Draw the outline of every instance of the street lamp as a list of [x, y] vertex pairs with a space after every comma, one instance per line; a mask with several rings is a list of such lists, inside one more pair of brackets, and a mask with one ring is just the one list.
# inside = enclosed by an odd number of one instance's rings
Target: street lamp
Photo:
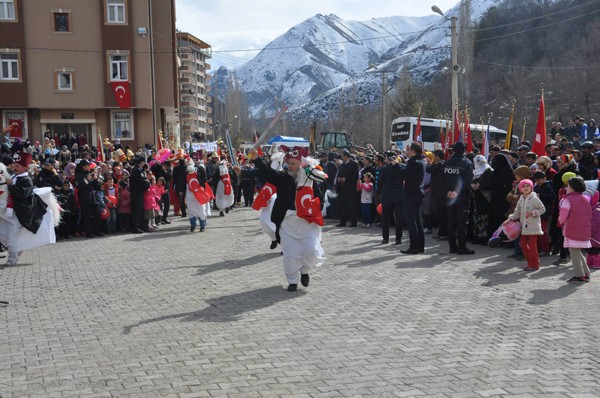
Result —
[[[464, 72], [464, 68], [458, 65], [458, 44], [457, 21], [457, 17], [450, 17], [451, 25], [451, 59], [452, 65], [451, 69], [452, 77], [451, 91], [452, 101], [452, 116], [453, 120], [457, 116], [458, 106], [458, 73]], [[440, 15], [446, 19], [448, 19], [438, 6], [434, 5], [431, 8], [432, 11]]]
[[228, 127], [234, 119], [237, 119], [238, 117], [239, 116], [235, 115], [233, 117], [223, 124], [217, 124], [219, 129], [219, 139], [222, 139], [222, 126], [224, 126], [227, 132]]
[[373, 64], [369, 64], [369, 68], [367, 69], [372, 69], [377, 70], [381, 72], [382, 86], [381, 85], [382, 95], [382, 151], [386, 151], [388, 148], [387, 132], [386, 119], [386, 97], [388, 92], [387, 88], [385, 71], [381, 69], [377, 66]]

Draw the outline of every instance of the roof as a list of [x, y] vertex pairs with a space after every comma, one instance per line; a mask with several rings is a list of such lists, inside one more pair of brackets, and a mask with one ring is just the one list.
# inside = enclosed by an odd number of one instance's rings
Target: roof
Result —
[[275, 136], [268, 140], [268, 143], [271, 144], [278, 142], [300, 142], [305, 143], [309, 141], [301, 137], [282, 136], [278, 135], [279, 136]]

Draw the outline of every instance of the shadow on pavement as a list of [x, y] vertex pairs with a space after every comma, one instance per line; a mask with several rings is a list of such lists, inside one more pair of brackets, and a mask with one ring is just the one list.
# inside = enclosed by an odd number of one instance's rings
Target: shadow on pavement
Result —
[[214, 272], [224, 270], [233, 270], [248, 266], [256, 265], [266, 261], [281, 257], [280, 249], [279, 248], [269, 252], [237, 260], [235, 259], [222, 261], [220, 262], [208, 265], [192, 265], [177, 267], [165, 268], [162, 270], [174, 270], [179, 269], [194, 268], [198, 270], [195, 276], [202, 276]]
[[555, 300], [562, 299], [572, 294], [577, 290], [578, 286], [576, 285], [568, 284], [565, 280], [565, 284], [557, 289], [535, 289], [530, 292], [534, 295], [527, 301], [527, 304], [538, 305], [543, 304], [547, 304]]
[[195, 311], [172, 314], [140, 321], [136, 324], [124, 326], [122, 334], [127, 335], [131, 333], [132, 329], [148, 324], [174, 319], [178, 319], [182, 322], [230, 322], [238, 320], [240, 316], [245, 313], [269, 307], [277, 303], [300, 297], [306, 294], [306, 291], [300, 290], [292, 293], [280, 286], [274, 286], [220, 297], [207, 300], [206, 302], [209, 306], [199, 311]]

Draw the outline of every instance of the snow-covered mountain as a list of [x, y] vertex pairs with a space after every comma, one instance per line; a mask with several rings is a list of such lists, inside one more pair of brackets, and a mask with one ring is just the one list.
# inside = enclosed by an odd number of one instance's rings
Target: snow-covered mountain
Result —
[[[430, 80], [439, 70], [440, 63], [450, 57], [449, 40], [449, 24], [442, 16], [411, 17], [393, 16], [362, 21], [346, 21], [333, 14], [325, 15], [317, 14], [292, 28], [265, 47], [254, 59], [234, 70], [220, 68], [213, 77], [213, 95], [224, 99], [230, 77], [234, 74], [242, 91], [247, 94], [251, 113], [256, 116], [263, 112], [271, 115], [275, 110], [275, 96], [290, 107], [290, 112], [298, 116], [312, 116], [322, 117], [343, 97], [348, 98], [351, 89], [358, 103], [368, 103], [379, 100], [381, 79], [378, 70], [386, 71], [391, 86], [405, 64], [409, 67], [414, 79], [423, 82]], [[489, 7], [495, 4], [500, 0], [481, 0], [472, 11], [472, 19], [478, 20]], [[447, 17], [458, 16], [459, 6], [446, 12]]]

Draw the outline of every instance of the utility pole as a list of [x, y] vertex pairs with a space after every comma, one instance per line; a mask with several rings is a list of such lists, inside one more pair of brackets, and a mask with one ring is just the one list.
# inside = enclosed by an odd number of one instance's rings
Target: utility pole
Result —
[[385, 152], [388, 148], [387, 130], [386, 121], [386, 108], [387, 104], [386, 99], [387, 93], [386, 80], [385, 71], [381, 70], [382, 86], [382, 150]]
[[461, 71], [461, 67], [458, 63], [458, 42], [457, 21], [457, 17], [451, 17], [451, 46], [452, 76], [451, 90], [452, 102], [452, 115], [453, 121], [456, 116], [457, 118], [458, 104], [459, 99], [458, 96], [458, 75]]

